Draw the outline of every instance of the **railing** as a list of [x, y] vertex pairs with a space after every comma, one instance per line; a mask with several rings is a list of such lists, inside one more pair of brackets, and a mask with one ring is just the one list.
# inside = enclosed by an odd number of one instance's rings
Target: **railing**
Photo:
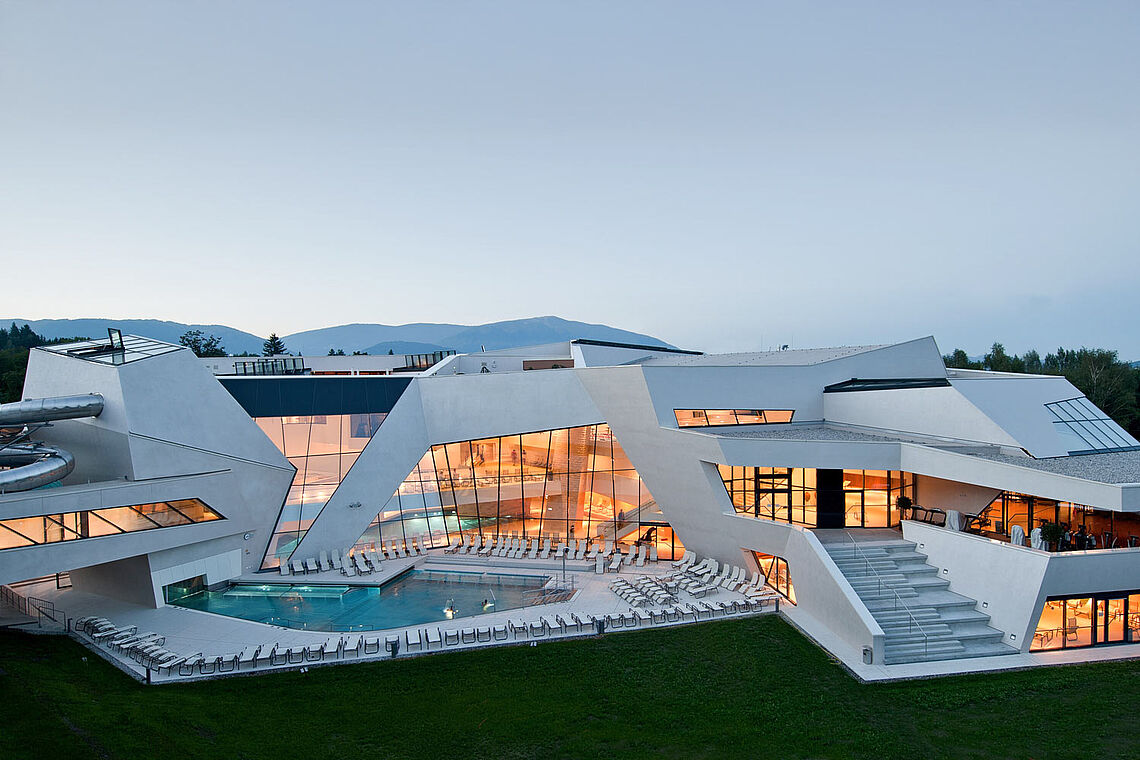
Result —
[[58, 622], [63, 613], [56, 610], [54, 602], [31, 596], [24, 596], [8, 586], [0, 586], [0, 599], [28, 617], [35, 617], [38, 623], [42, 625], [44, 617], [54, 622]]
[[929, 641], [930, 636], [924, 629], [908, 605], [904, 602], [896, 589], [889, 585], [885, 586], [882, 576], [872, 567], [870, 558], [858, 548], [858, 544], [854, 538], [850, 536], [852, 544], [852, 557], [858, 559], [862, 558], [868, 571], [873, 573], [877, 582], [878, 592], [881, 597], [884, 588], [892, 593], [894, 598], [894, 611], [898, 611], [900, 604], [908, 618], [908, 633], [912, 633], [916, 626], [923, 639], [924, 651], [924, 657], [928, 655]]

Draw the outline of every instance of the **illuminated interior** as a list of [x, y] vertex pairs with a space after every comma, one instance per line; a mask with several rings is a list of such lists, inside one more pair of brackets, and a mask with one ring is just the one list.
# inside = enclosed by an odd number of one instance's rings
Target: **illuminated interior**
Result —
[[674, 409], [678, 427], [696, 427], [787, 423], [792, 421], [794, 410], [721, 409]]
[[386, 417], [384, 413], [269, 417], [255, 417], [256, 423], [297, 469], [262, 562], [262, 569], [278, 567], [281, 559], [289, 556], [354, 463], [359, 454]]
[[657, 545], [660, 558], [678, 557], [683, 550], [653, 498], [610, 429], [605, 423], [436, 445], [425, 454], [358, 541], [360, 547], [374, 546], [378, 542], [429, 534], [432, 546], [445, 546], [457, 535], [480, 535], [487, 539], [516, 533], [525, 538], [548, 536], [555, 540], [601, 537], [629, 545], [637, 542]]
[[5, 549], [114, 535], [218, 520], [223, 518], [198, 498], [136, 505], [113, 507], [40, 516], [0, 520], [0, 550]]
[[[789, 468], [717, 465], [721, 477], [736, 513], [809, 527], [816, 527], [820, 491], [816, 488], [819, 471], [811, 468]], [[895, 471], [861, 470], [842, 470], [842, 491], [834, 496], [841, 498], [846, 527], [890, 527], [899, 523], [900, 516], [896, 504], [899, 497], [904, 495], [914, 500], [914, 476], [910, 473]]]
[[1007, 491], [1000, 494], [982, 511], [981, 530], [1006, 540], [1012, 527], [1018, 524], [1028, 536], [1032, 529], [1047, 523], [1059, 523], [1075, 534], [1081, 533], [1081, 537], [1071, 536], [1062, 543], [1061, 550], [1074, 550], [1120, 548], [1140, 546], [1140, 513], [1096, 509], [1092, 507]]
[[784, 558], [758, 552], [752, 552], [764, 577], [765, 584], [787, 599], [791, 604], [796, 604], [796, 599], [794, 587], [791, 581], [787, 563]]
[[1043, 651], [1135, 642], [1140, 640], [1140, 592], [1132, 591], [1048, 600], [1044, 605], [1031, 646], [1031, 651]]

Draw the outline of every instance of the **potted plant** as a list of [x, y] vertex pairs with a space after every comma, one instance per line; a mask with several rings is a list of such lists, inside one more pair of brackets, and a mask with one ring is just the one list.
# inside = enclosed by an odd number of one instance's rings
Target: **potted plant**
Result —
[[1047, 545], [1050, 551], [1057, 551], [1065, 531], [1064, 527], [1057, 523], [1052, 522], [1041, 525], [1041, 535], [1042, 539]]
[[899, 513], [900, 517], [904, 517], [907, 511], [911, 509], [913, 505], [912, 501], [908, 496], [902, 495], [896, 499], [896, 507]]

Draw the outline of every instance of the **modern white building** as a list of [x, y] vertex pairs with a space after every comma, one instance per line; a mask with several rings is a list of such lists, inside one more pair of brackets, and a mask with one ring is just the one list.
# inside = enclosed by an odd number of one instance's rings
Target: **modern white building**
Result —
[[[946, 369], [933, 337], [892, 345], [718, 355], [585, 340], [485, 353], [441, 356], [419, 366], [385, 357], [384, 375], [342, 356], [335, 374], [223, 372], [177, 347], [127, 335], [119, 346], [90, 342], [32, 350], [24, 396], [35, 400], [97, 393], [103, 401], [97, 416], [39, 418], [0, 406], [0, 424], [17, 446], [38, 440], [40, 448], [0, 472], [0, 487], [35, 488], [0, 494], [0, 584], [68, 572], [75, 590], [158, 609], [178, 594], [221, 588], [242, 578], [284, 582], [309, 559], [337, 554], [367, 557], [400, 546], [434, 552], [517, 540], [534, 561], [543, 541], [568, 546], [574, 572], [592, 572], [576, 549], [583, 544], [631, 555], [646, 548], [664, 565], [692, 556], [757, 576], [784, 599], [782, 614], [852, 668], [873, 665], [883, 673], [923, 674], [959, 660], [966, 671], [981, 662], [1046, 663], [1055, 651], [1136, 656], [1140, 640], [1140, 445], [1063, 378]], [[18, 474], [31, 465], [47, 472], [51, 485]], [[1047, 524], [1062, 525], [1067, 534], [1053, 537]]]

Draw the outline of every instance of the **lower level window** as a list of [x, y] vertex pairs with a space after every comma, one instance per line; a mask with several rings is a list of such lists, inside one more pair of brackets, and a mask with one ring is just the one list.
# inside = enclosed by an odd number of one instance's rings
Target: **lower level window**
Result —
[[757, 552], [753, 553], [760, 570], [764, 577], [766, 585], [774, 590], [794, 605], [796, 602], [795, 592], [791, 581], [787, 563], [785, 559], [773, 555]]
[[1044, 605], [1031, 646], [1031, 651], [1043, 651], [1135, 642], [1140, 640], [1140, 590], [1086, 596], [1049, 599]]

